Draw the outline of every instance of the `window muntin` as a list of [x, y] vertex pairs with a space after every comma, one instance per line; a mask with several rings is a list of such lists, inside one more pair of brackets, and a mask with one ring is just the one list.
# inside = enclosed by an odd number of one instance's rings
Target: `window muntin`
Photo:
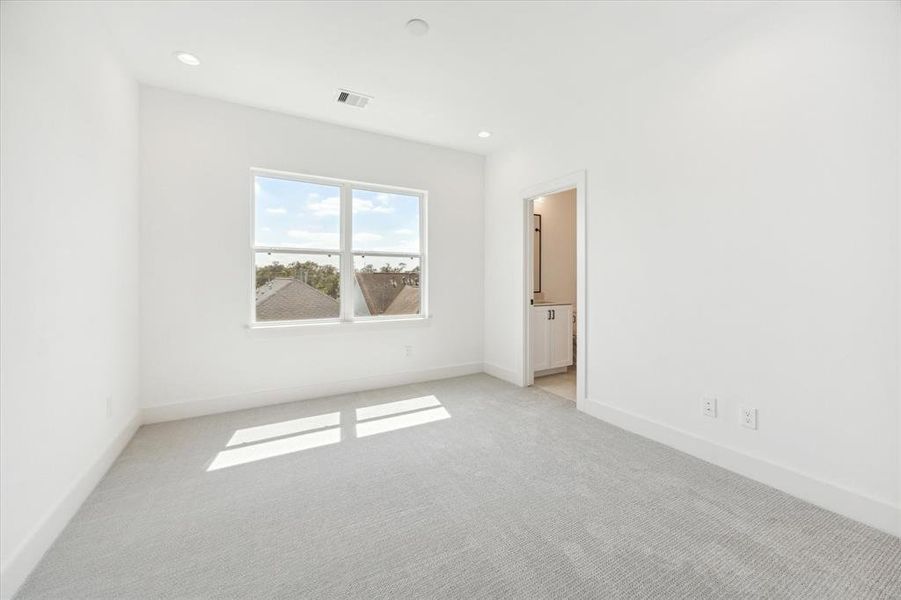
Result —
[[252, 239], [254, 268], [252, 322], [270, 325], [315, 321], [322, 322], [395, 319], [422, 316], [426, 311], [424, 239], [425, 193], [359, 184], [352, 182], [253, 170], [254, 224]]

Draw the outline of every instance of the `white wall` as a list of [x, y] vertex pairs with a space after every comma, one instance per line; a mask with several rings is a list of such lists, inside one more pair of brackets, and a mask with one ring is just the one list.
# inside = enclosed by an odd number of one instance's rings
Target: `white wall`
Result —
[[576, 223], [576, 190], [572, 189], [545, 196], [541, 201], [535, 200], [533, 213], [541, 215], [541, 264], [541, 299], [545, 301], [560, 302], [576, 305], [577, 288]]
[[[744, 464], [743, 471], [886, 529], [898, 531], [899, 467], [898, 308], [899, 304], [898, 187], [899, 145], [899, 3], [772, 3], [754, 19], [625, 82], [594, 81], [589, 68], [581, 95], [594, 101], [569, 107], [535, 131], [531, 142], [489, 158], [486, 173], [486, 365], [500, 372], [521, 372], [522, 275], [521, 189], [581, 168], [588, 171], [587, 354], [589, 410], [700, 453], [714, 462]], [[740, 403], [759, 408], [759, 431], [740, 428], [737, 415]], [[699, 401], [707, 394], [720, 397], [719, 419], [702, 418]]]
[[[142, 397], [148, 419], [154, 420], [324, 394], [356, 386], [364, 388], [408, 379], [481, 370], [483, 298], [483, 157], [251, 108], [152, 88], [141, 88], [142, 179]], [[430, 307], [433, 319], [411, 324], [378, 323], [332, 326], [325, 335], [307, 330], [249, 331], [250, 223], [250, 167], [258, 167], [428, 190]], [[413, 346], [413, 356], [406, 357], [406, 345]]]
[[[136, 424], [138, 375], [138, 92], [136, 84], [122, 71], [88, 7], [64, 3], [3, 3], [0, 9], [0, 223], [0, 485], [0, 553], [3, 597], [9, 597], [87, 495]], [[112, 415], [107, 415], [106, 398], [111, 397]]]

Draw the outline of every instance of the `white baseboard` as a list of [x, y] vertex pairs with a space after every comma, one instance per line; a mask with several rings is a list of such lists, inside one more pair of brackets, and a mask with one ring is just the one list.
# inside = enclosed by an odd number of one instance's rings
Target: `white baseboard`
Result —
[[483, 371], [487, 374], [502, 380], [518, 386], [522, 384], [521, 383], [519, 375], [513, 372], [489, 363], [484, 363], [483, 367]]
[[454, 377], [483, 372], [483, 363], [468, 363], [459, 365], [412, 371], [294, 387], [274, 389], [146, 407], [142, 410], [142, 421], [146, 424], [176, 420], [296, 401], [420, 382]]
[[646, 418], [595, 400], [588, 399], [584, 404], [584, 412], [623, 429], [664, 444], [706, 461], [778, 489], [803, 500], [897, 536], [901, 536], [901, 507], [852, 491], [783, 466], [707, 440], [690, 433]]
[[136, 414], [112, 441], [97, 459], [77, 480], [54, 508], [46, 514], [0, 569], [0, 597], [4, 600], [12, 598], [24, 581], [78, 510], [134, 435], [141, 424], [140, 415]]

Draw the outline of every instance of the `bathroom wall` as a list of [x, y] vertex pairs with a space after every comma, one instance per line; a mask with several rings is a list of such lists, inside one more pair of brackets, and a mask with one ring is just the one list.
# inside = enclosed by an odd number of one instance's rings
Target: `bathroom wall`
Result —
[[576, 195], [575, 188], [546, 196], [534, 202], [534, 213], [541, 215], [541, 294], [536, 296], [536, 300], [576, 304]]

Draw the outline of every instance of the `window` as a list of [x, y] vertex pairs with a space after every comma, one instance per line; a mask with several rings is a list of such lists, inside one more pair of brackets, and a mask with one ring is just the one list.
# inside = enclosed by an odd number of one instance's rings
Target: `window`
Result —
[[391, 188], [345, 181], [253, 170], [253, 242], [252, 246], [254, 270], [252, 321], [259, 324], [282, 324], [296, 322], [330, 322], [410, 318], [425, 315], [425, 260], [423, 239], [425, 231], [425, 192]]

